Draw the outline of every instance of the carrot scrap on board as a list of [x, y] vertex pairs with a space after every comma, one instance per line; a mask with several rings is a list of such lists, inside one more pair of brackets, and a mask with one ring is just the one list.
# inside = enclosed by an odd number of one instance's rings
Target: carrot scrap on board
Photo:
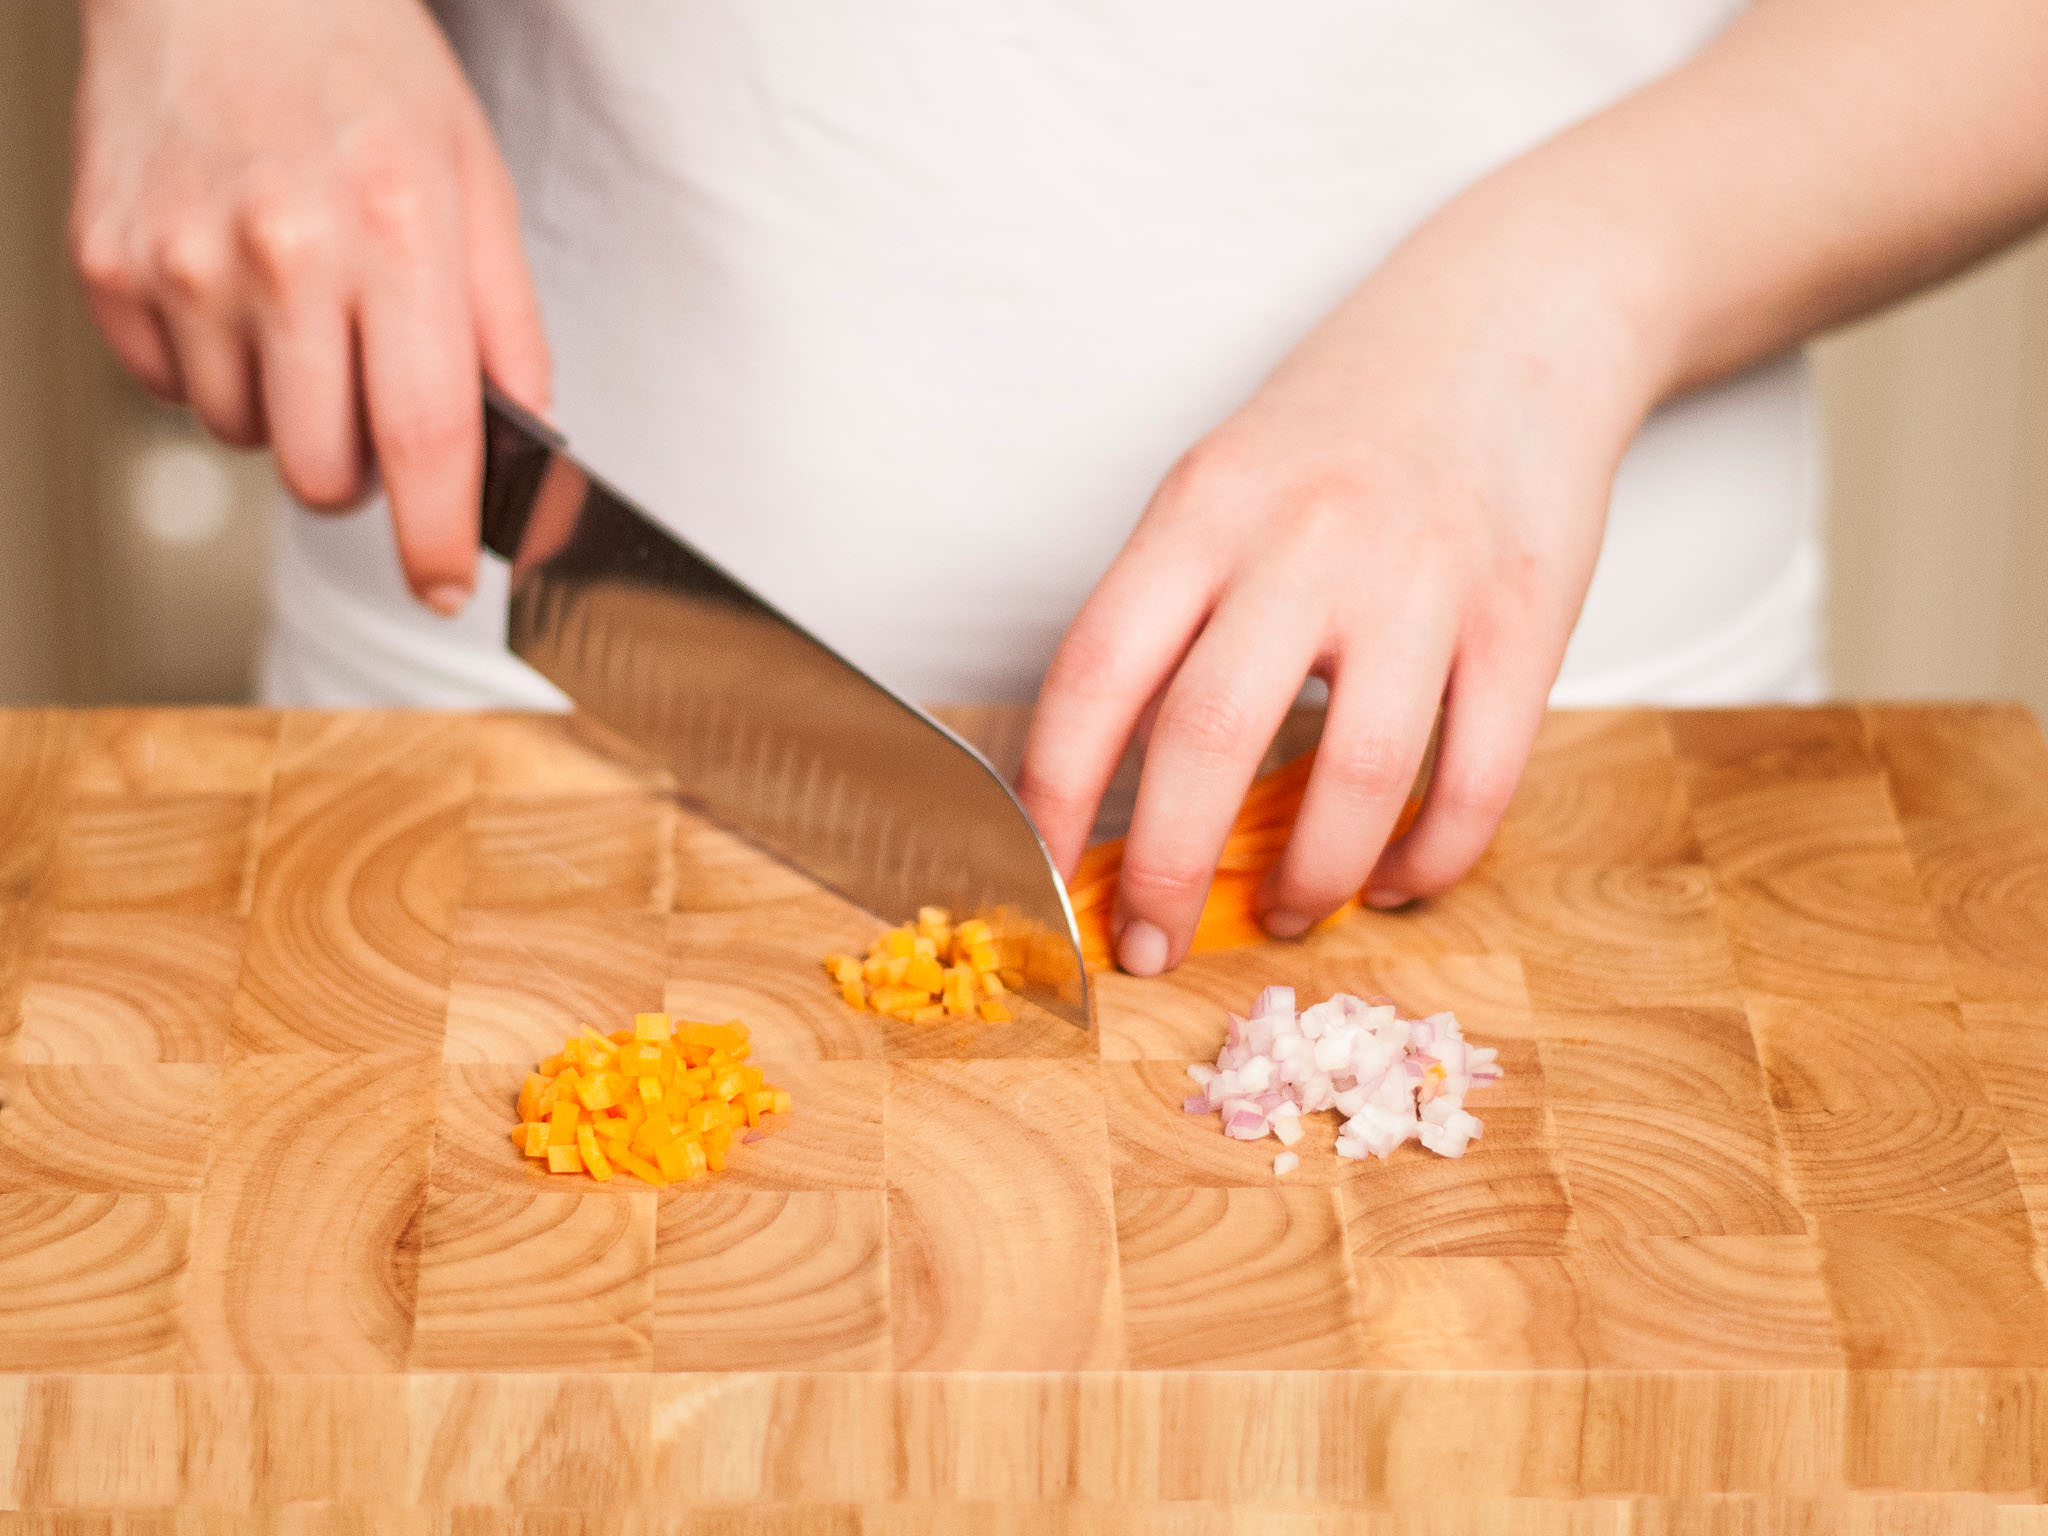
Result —
[[[1229, 833], [1199, 918], [1190, 953], [1203, 953], [1231, 948], [1267, 939], [1253, 906], [1261, 882], [1282, 854], [1309, 782], [1315, 754], [1310, 750], [1253, 783]], [[1093, 970], [1114, 966], [1111, 912], [1122, 863], [1124, 840], [1118, 839], [1093, 846], [1084, 852], [1068, 889], [1082, 943], [1084, 962]], [[1405, 833], [1419, 809], [1419, 800], [1408, 801], [1392, 835]], [[1359, 903], [1356, 895], [1325, 922], [1335, 922]]]
[[744, 1025], [679, 1022], [664, 1013], [640, 1013], [631, 1028], [605, 1035], [586, 1027], [526, 1077], [519, 1093], [514, 1142], [524, 1156], [542, 1161], [551, 1174], [583, 1173], [604, 1182], [621, 1170], [657, 1187], [698, 1178], [723, 1169], [734, 1135], [759, 1125], [764, 1114], [788, 1114], [792, 1096], [768, 1083], [759, 1068], [749, 1064], [750, 1038]]
[[[873, 943], [865, 960], [841, 952], [825, 956], [825, 969], [847, 1004], [916, 1023], [974, 1016], [996, 1023], [1013, 1017], [1002, 997], [1023, 982], [1020, 957], [1007, 953], [988, 923], [973, 918], [954, 924], [946, 908], [923, 907], [914, 921], [888, 930]], [[1284, 850], [1309, 782], [1315, 754], [1310, 750], [1254, 782], [1233, 824], [1197, 924], [1190, 952], [1202, 953], [1230, 948], [1266, 939], [1253, 907], [1258, 887]], [[1083, 855], [1068, 889], [1087, 967], [1102, 970], [1115, 964], [1110, 920], [1125, 844], [1119, 839], [1092, 846]], [[1410, 797], [1391, 835], [1406, 832], [1420, 808], [1420, 797]], [[1359, 903], [1356, 895], [1325, 922], [1333, 922]]]
[[871, 946], [865, 961], [840, 952], [825, 957], [825, 969], [848, 1005], [919, 1023], [978, 1017], [985, 1022], [1007, 1022], [1013, 1017], [1004, 998], [1022, 979], [1022, 954], [1005, 957], [1005, 947], [988, 922], [974, 917], [955, 924], [946, 908], [923, 906], [914, 921], [886, 931]]

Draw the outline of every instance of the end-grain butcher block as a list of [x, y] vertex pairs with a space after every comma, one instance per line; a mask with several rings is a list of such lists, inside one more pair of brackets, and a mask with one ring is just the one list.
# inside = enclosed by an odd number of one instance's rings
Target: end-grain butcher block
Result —
[[[848, 1008], [819, 965], [910, 913], [863, 914], [690, 814], [660, 775], [571, 718], [215, 711], [0, 714], [0, 1532], [69, 1511], [439, 1520], [491, 1532], [540, 1510], [583, 1510], [592, 1526], [759, 1532], [1453, 1529], [1459, 1520], [1574, 1531], [1619, 1499], [1638, 1529], [2025, 1529], [2048, 1477], [2048, 748], [2024, 711], [1990, 707], [1554, 715], [1492, 852], [1456, 891], [1400, 914], [1358, 912], [1307, 940], [1202, 956], [1163, 980], [1102, 976], [1093, 1035], [1020, 1005], [1013, 1021], [905, 1023]], [[1336, 1158], [1329, 1115], [1309, 1116], [1295, 1171], [1184, 1108], [1188, 1063], [1215, 1059], [1227, 1019], [1267, 985], [1390, 997], [1407, 1017], [1449, 1009], [1505, 1073], [1469, 1099], [1486, 1132], [1455, 1162], [1407, 1144], [1387, 1160]], [[523, 1076], [584, 1024], [608, 1032], [651, 1010], [742, 1022], [793, 1112], [714, 1176], [669, 1186], [546, 1176], [507, 1135]]]

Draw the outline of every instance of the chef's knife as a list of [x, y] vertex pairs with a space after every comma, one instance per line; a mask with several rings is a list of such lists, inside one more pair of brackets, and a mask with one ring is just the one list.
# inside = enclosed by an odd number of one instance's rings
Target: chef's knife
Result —
[[507, 645], [587, 712], [650, 752], [671, 769], [683, 794], [715, 819], [884, 920], [900, 923], [928, 903], [994, 923], [1008, 964], [1024, 974], [1024, 996], [1084, 1028], [1091, 1022], [1089, 990], [1071, 905], [1045, 846], [1015, 796], [981, 755], [934, 719], [859, 670], [646, 515], [573, 459], [560, 435], [494, 390], [486, 392], [482, 543], [513, 563]]

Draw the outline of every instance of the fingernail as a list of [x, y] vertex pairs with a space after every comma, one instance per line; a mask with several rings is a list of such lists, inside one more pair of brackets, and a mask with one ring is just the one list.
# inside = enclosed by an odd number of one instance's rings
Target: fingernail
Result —
[[1311, 924], [1308, 918], [1298, 913], [1276, 909], [1268, 912], [1262, 920], [1266, 932], [1274, 937], [1282, 939], [1294, 939], [1307, 931]]
[[1117, 940], [1117, 957], [1120, 968], [1133, 976], [1146, 977], [1158, 974], [1165, 968], [1168, 956], [1168, 943], [1163, 931], [1145, 920], [1134, 919], [1126, 924]]
[[1413, 898], [1397, 891], [1382, 889], [1366, 891], [1364, 898], [1367, 905], [1377, 910], [1388, 910], [1398, 908], [1408, 904]]
[[424, 594], [424, 600], [429, 607], [444, 617], [452, 617], [460, 613], [467, 604], [471, 595], [471, 589], [458, 583], [449, 582], [430, 587]]

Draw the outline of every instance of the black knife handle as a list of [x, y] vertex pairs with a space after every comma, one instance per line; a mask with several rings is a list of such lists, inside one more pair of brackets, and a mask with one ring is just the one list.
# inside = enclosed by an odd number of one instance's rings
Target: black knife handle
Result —
[[516, 557], [539, 482], [553, 453], [567, 446], [565, 437], [486, 381], [483, 391], [485, 457], [481, 506], [481, 545], [508, 560]]

